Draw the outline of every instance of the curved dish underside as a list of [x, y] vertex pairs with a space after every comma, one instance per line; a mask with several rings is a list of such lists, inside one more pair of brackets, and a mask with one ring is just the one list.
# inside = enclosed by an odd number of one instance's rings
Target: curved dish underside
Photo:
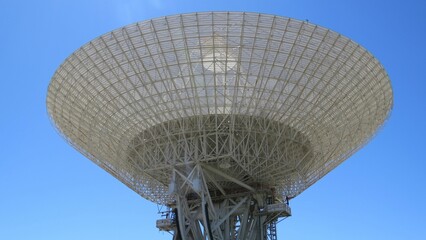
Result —
[[[163, 17], [126, 26], [96, 38], [73, 53], [57, 70], [48, 89], [47, 105], [49, 114], [62, 135], [78, 150], [145, 198], [162, 204], [169, 201], [168, 186], [173, 168], [183, 169], [198, 163], [206, 164], [230, 174], [247, 185], [273, 188], [288, 196], [296, 196], [342, 162], [371, 138], [389, 115], [393, 99], [389, 78], [380, 63], [365, 49], [347, 38], [325, 28], [293, 19], [263, 14], [236, 12], [204, 12]], [[214, 179], [225, 188], [232, 189], [233, 184], [222, 179]]]

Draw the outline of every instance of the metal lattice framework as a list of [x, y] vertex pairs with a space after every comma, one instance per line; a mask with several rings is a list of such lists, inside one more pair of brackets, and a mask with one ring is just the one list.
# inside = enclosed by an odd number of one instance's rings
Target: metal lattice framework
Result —
[[[188, 196], [191, 191], [197, 193], [201, 189], [192, 183], [185, 188], [186, 195], [176, 196], [177, 174], [183, 178], [179, 185], [183, 190], [195, 168], [202, 175], [210, 175], [202, 180], [208, 193], [207, 200], [244, 190], [254, 192], [269, 188], [283, 196], [294, 197], [321, 178], [369, 140], [388, 117], [393, 103], [392, 91], [389, 79], [381, 64], [364, 48], [342, 35], [308, 22], [264, 14], [236, 12], [204, 12], [163, 17], [129, 25], [98, 37], [74, 52], [56, 71], [49, 86], [47, 100], [48, 112], [62, 135], [79, 151], [145, 198], [160, 204], [166, 204]], [[224, 233], [210, 233], [216, 236]]]

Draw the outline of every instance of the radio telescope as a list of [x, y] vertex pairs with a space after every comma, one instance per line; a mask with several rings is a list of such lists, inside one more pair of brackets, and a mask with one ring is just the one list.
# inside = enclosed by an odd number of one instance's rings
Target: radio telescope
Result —
[[62, 136], [76, 149], [146, 199], [168, 207], [163, 219], [157, 220], [157, 228], [173, 233], [173, 239], [222, 239], [277, 239], [276, 224], [278, 220], [292, 215], [287, 201], [295, 197], [341, 163], [367, 142], [388, 117], [393, 103], [393, 94], [389, 79], [381, 64], [365, 49], [348, 38], [325, 28], [303, 21], [265, 14], [236, 12], [202, 12], [162, 17], [129, 25], [103, 35], [87, 43], [68, 57], [55, 73], [48, 88], [47, 105], [49, 115]]

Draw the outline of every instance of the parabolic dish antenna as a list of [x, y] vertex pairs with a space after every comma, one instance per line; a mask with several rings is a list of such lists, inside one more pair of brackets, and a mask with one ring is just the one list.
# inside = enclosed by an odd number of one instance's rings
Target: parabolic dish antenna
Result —
[[342, 35], [305, 21], [264, 14], [237, 12], [203, 12], [162, 17], [129, 25], [103, 35], [87, 43], [68, 57], [55, 73], [49, 86], [47, 100], [48, 112], [59, 132], [79, 151], [146, 199], [170, 207], [170, 215], [156, 223], [160, 229], [173, 232], [175, 239], [276, 239], [275, 225], [278, 218], [292, 215], [285, 200], [295, 197], [341, 163], [369, 140], [388, 117], [393, 103], [392, 90], [388, 76], [379, 62], [364, 48]]

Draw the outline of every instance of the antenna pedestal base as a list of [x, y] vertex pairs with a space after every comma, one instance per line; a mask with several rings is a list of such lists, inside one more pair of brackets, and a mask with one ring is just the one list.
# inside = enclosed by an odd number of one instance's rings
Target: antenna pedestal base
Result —
[[[291, 211], [288, 204], [284, 203], [274, 195], [274, 191], [270, 189], [256, 189], [237, 181], [234, 183], [242, 187], [233, 191], [225, 190], [221, 188], [214, 191], [209, 191], [209, 186], [215, 187], [215, 182], [211, 182], [212, 176], [220, 174], [229, 181], [232, 181], [233, 176], [225, 176], [216, 169], [198, 164], [186, 175], [181, 172], [175, 171], [173, 182], [180, 186], [174, 193], [175, 201], [168, 206], [172, 211], [166, 218], [157, 221], [157, 226], [160, 230], [173, 232], [173, 239], [176, 240], [234, 240], [238, 239], [257, 240], [276, 240], [276, 224], [279, 219], [291, 216]], [[206, 179], [210, 180], [208, 185]]]

